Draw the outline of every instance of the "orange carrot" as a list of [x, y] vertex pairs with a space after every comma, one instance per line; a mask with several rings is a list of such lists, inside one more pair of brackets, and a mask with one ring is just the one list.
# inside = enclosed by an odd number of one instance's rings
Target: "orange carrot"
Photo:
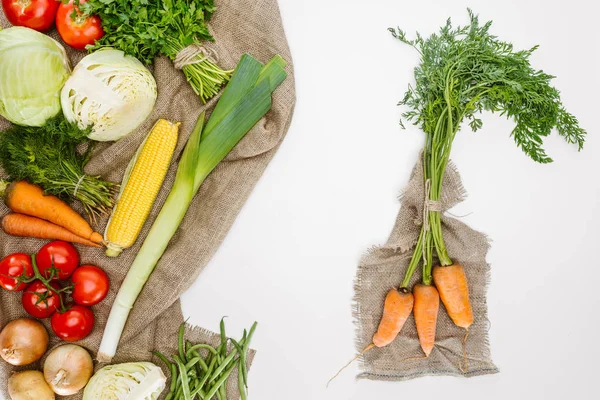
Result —
[[397, 290], [391, 289], [386, 296], [383, 314], [377, 332], [373, 335], [372, 343], [349, 362], [332, 377], [327, 384], [328, 385], [345, 369], [353, 362], [368, 351], [375, 347], [384, 347], [393, 342], [401, 330], [412, 311], [414, 303], [414, 298], [412, 293], [406, 289]]
[[14, 212], [42, 219], [64, 228], [76, 235], [82, 238], [98, 243], [102, 243], [103, 239], [102, 235], [93, 231], [89, 223], [67, 204], [55, 196], [45, 195], [42, 189], [25, 181], [20, 181], [11, 183], [5, 190], [4, 196], [6, 205]]
[[421, 346], [427, 358], [433, 349], [435, 342], [436, 327], [440, 301], [440, 297], [437, 289], [433, 285], [418, 284], [413, 288], [414, 298], [414, 316]]
[[442, 301], [450, 317], [456, 325], [467, 330], [473, 322], [473, 313], [469, 297], [469, 291], [466, 276], [463, 267], [457, 264], [447, 266], [438, 266], [433, 269], [433, 280], [439, 292]]
[[30, 237], [42, 239], [59, 240], [81, 244], [94, 247], [103, 247], [98, 244], [87, 239], [78, 236], [62, 227], [41, 219], [22, 214], [12, 213], [5, 216], [2, 220], [2, 227], [5, 232], [10, 235], [24, 237]]
[[388, 292], [385, 301], [383, 315], [378, 330], [373, 337], [373, 344], [377, 347], [383, 347], [393, 342], [401, 330], [413, 309], [414, 301], [413, 294], [407, 291], [405, 292], [393, 289]]

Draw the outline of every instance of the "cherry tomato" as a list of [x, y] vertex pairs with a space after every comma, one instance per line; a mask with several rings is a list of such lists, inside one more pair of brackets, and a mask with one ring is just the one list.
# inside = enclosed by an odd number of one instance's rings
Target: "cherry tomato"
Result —
[[0, 261], [0, 286], [6, 290], [11, 291], [22, 291], [29, 285], [19, 281], [17, 278], [21, 277], [26, 278], [32, 278], [34, 274], [31, 257], [27, 254], [23, 253], [16, 253], [9, 255]]
[[[87, 45], [92, 45], [104, 35], [100, 17], [93, 15], [86, 18], [73, 4], [72, 0], [67, 4], [60, 4], [57, 14], [56, 21], [57, 30], [64, 42], [73, 48], [84, 51]], [[75, 18], [71, 18], [75, 9]], [[86, 1], [81, 0], [81, 5]]]
[[40, 273], [46, 278], [50, 278], [51, 272], [53, 268], [57, 270], [54, 275], [54, 279], [64, 280], [68, 279], [79, 265], [80, 259], [79, 255], [76, 249], [72, 244], [62, 241], [53, 241], [42, 247], [36, 256], [36, 262]]
[[[32, 316], [39, 319], [47, 318], [54, 314], [56, 310], [60, 307], [60, 294], [52, 290], [49, 291], [45, 285], [40, 281], [36, 280], [27, 287], [22, 296], [22, 304], [26, 312]], [[51, 286], [58, 291], [60, 288], [57, 283], [51, 283]]]
[[12, 25], [19, 26], [24, 26], [42, 32], [49, 30], [54, 24], [56, 17], [58, 8], [61, 3], [56, 0], [2, 0], [2, 4], [6, 17]]
[[69, 342], [73, 342], [81, 340], [88, 336], [93, 329], [95, 320], [94, 315], [91, 309], [87, 307], [79, 305], [73, 305], [69, 310], [63, 313], [56, 312], [51, 319], [51, 325], [54, 332], [60, 339]]
[[91, 265], [85, 265], [76, 269], [71, 278], [74, 287], [73, 289], [72, 296], [75, 303], [80, 305], [91, 306], [95, 305], [102, 301], [107, 295], [109, 288], [109, 279], [106, 273], [98, 267]]

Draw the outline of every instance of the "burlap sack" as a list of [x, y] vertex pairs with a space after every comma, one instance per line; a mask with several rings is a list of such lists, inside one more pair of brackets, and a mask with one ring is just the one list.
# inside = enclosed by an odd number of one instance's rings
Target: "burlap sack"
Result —
[[[285, 136], [293, 114], [295, 95], [292, 62], [276, 0], [216, 0], [217, 10], [210, 25], [217, 43], [208, 45], [218, 53], [218, 63], [224, 68], [234, 68], [243, 53], [248, 52], [263, 63], [278, 53], [291, 64], [287, 69], [289, 77], [274, 94], [272, 109], [240, 143], [206, 180], [192, 204], [186, 217], [138, 299], [126, 325], [114, 362], [152, 359], [150, 352], [156, 349], [168, 354], [173, 354], [176, 346], [176, 331], [183, 320], [179, 297], [193, 282], [217, 250], [246, 200]], [[99, 174], [109, 181], [120, 182], [126, 167], [142, 140], [157, 119], [164, 118], [182, 122], [179, 141], [174, 160], [178, 160], [182, 149], [200, 113], [213, 107], [217, 99], [203, 106], [182, 73], [174, 68], [167, 58], [156, 59], [153, 70], [158, 84], [159, 93], [156, 107], [151, 116], [135, 133], [116, 143], [99, 145], [86, 169], [88, 174]], [[111, 290], [106, 300], [94, 307], [96, 327], [92, 335], [80, 343], [93, 353], [97, 352], [109, 311], [121, 282], [140, 247], [147, 232], [164, 201], [173, 182], [177, 165], [173, 162], [165, 183], [142, 234], [134, 247], [126, 251], [117, 259], [108, 259], [100, 250], [79, 247], [83, 262], [98, 265], [110, 274]], [[40, 240], [15, 238], [0, 232], [0, 257], [15, 252], [36, 252], [45, 242]], [[26, 316], [20, 303], [20, 295], [0, 290], [0, 328], [13, 319]], [[199, 329], [188, 329], [188, 336], [193, 342], [204, 342], [214, 340], [212, 333]], [[7, 363], [0, 362], [0, 385], [6, 399], [6, 381], [12, 370]], [[85, 53], [69, 50], [69, 56], [74, 66]], [[100, 232], [104, 231], [106, 220], [102, 220], [96, 228]], [[0, 130], [5, 129], [9, 124], [0, 118]], [[0, 26], [9, 27], [1, 12]], [[2, 204], [0, 208], [0, 217], [9, 210]], [[234, 389], [229, 392], [228, 398], [238, 398]], [[197, 307], [219, 307], [212, 304], [198, 304]], [[39, 368], [38, 364], [26, 369]], [[239, 293], [241, 302], [245, 294]], [[0, 177], [6, 177], [1, 170]]]
[[[488, 326], [486, 296], [490, 267], [486, 260], [489, 244], [487, 237], [454, 218], [442, 213], [443, 233], [450, 257], [464, 267], [468, 279], [471, 301], [474, 313], [474, 324], [470, 327], [466, 347], [468, 358], [468, 369], [464, 372], [463, 340], [465, 336], [465, 330], [454, 325], [441, 304], [437, 326], [436, 345], [429, 358], [423, 360], [414, 319], [411, 314], [397, 339], [387, 347], [371, 349], [360, 359], [361, 371], [358, 379], [401, 381], [428, 375], [473, 376], [497, 373], [498, 370], [491, 360], [488, 341]], [[355, 293], [355, 314], [357, 326], [356, 350], [361, 351], [370, 344], [381, 318], [384, 300], [388, 291], [399, 286], [403, 278], [421, 229], [425, 191], [422, 165], [420, 161], [413, 171], [410, 180], [401, 197], [401, 208], [394, 228], [386, 244], [371, 250], [361, 260], [357, 273]], [[444, 212], [465, 199], [465, 193], [458, 173], [452, 164], [448, 167], [444, 181], [441, 201]], [[421, 281], [422, 274], [418, 271], [413, 277], [410, 287]]]

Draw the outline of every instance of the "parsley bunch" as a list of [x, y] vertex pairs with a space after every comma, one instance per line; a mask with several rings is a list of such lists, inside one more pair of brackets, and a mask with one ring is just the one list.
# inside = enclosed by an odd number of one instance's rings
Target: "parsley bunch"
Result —
[[[214, 41], [207, 24], [216, 9], [213, 0], [90, 0], [84, 3], [79, 3], [79, 8], [86, 14], [94, 14], [100, 16], [105, 34], [90, 50], [94, 50], [105, 47], [117, 48], [147, 64], [151, 64], [156, 56], [165, 55], [173, 61], [181, 50], [193, 44], [200, 45], [202, 41]], [[183, 71], [194, 90], [204, 102], [215, 96], [230, 77], [230, 71], [225, 71], [215, 65], [210, 57], [201, 62], [184, 66]], [[195, 59], [200, 60], [206, 57], [199, 54]]]
[[[489, 32], [492, 22], [481, 25], [477, 16], [469, 9], [470, 23], [463, 27], [453, 27], [449, 19], [438, 33], [426, 38], [417, 33], [415, 40], [409, 40], [402, 30], [389, 28], [394, 37], [416, 49], [421, 54], [421, 61], [414, 71], [416, 83], [414, 87], [410, 86], [400, 104], [408, 108], [403, 117], [421, 128], [427, 137], [423, 156], [426, 185], [430, 188], [429, 195], [430, 201], [440, 201], [443, 179], [449, 159], [453, 141], [462, 124], [467, 122], [473, 131], [481, 130], [482, 122], [478, 115], [484, 110], [504, 115], [516, 123], [511, 135], [517, 145], [536, 162], [545, 163], [553, 162], [543, 149], [543, 139], [555, 129], [568, 143], [583, 147], [586, 131], [580, 127], [576, 118], [566, 110], [561, 101], [560, 92], [549, 84], [554, 77], [530, 66], [530, 57], [537, 47], [527, 50], [515, 50], [512, 44], [500, 40]], [[432, 247], [435, 247], [441, 265], [452, 265], [442, 238], [440, 211], [430, 211], [429, 217], [430, 230], [423, 228], [404, 283], [408, 282], [421, 258], [425, 258], [424, 267], [424, 283], [429, 284], [431, 280]]]

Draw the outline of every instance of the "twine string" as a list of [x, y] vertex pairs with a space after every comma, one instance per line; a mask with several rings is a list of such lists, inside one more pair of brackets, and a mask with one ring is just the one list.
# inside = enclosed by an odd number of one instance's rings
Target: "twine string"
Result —
[[84, 173], [79, 179], [76, 185], [75, 186], [74, 190], [73, 197], [77, 197], [78, 190], [79, 190], [82, 184], [84, 179], [85, 179], [86, 175]]
[[180, 70], [184, 67], [188, 65], [198, 64], [205, 61], [209, 61], [216, 64], [215, 58], [218, 58], [215, 50], [211, 49], [195, 43], [194, 43], [179, 51], [176, 56], [174, 62], [175, 68]]

